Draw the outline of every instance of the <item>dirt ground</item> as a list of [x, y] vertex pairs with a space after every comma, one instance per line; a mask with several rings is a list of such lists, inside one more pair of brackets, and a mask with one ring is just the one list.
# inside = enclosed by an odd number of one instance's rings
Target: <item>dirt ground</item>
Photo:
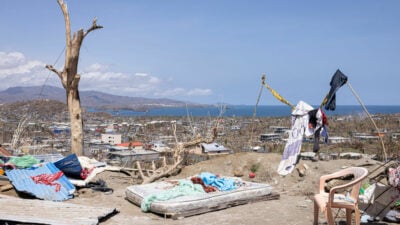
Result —
[[[241, 205], [221, 210], [175, 220], [151, 213], [145, 213], [137, 206], [125, 199], [125, 188], [135, 183], [131, 177], [123, 173], [106, 171], [98, 175], [95, 179], [102, 179], [106, 181], [107, 186], [114, 189], [114, 193], [95, 192], [87, 188], [78, 190], [77, 196], [67, 202], [78, 204], [116, 208], [120, 212], [100, 222], [101, 225], [111, 225], [134, 224], [152, 225], [209, 224], [227, 225], [238, 224], [249, 224], [253, 225], [264, 224], [308, 225], [313, 223], [313, 202], [310, 197], [317, 190], [318, 180], [321, 175], [330, 173], [349, 166], [366, 166], [373, 165], [377, 162], [368, 158], [354, 159], [344, 159], [314, 162], [307, 160], [300, 160], [299, 165], [305, 163], [308, 167], [304, 176], [300, 176], [297, 170], [284, 177], [278, 175], [276, 171], [282, 155], [272, 153], [238, 153], [222, 156], [186, 167], [176, 176], [165, 179], [179, 179], [193, 176], [202, 172], [210, 172], [224, 176], [234, 176], [234, 174], [243, 173], [243, 180], [270, 184], [275, 192], [280, 193], [280, 198], [276, 200], [263, 201]], [[259, 165], [255, 178], [248, 178], [252, 165]], [[345, 224], [345, 218], [340, 216], [336, 220], [338, 224]], [[320, 224], [327, 220], [320, 213]], [[371, 224], [391, 224], [384, 222], [376, 222]]]

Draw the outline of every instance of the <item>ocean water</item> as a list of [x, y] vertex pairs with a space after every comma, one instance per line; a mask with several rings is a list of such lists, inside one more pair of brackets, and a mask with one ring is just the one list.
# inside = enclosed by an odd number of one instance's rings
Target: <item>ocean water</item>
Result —
[[[194, 108], [187, 107], [177, 108], [162, 108], [152, 109], [146, 112], [139, 112], [131, 110], [106, 110], [104, 111], [116, 116], [183, 116], [210, 117], [216, 117], [221, 114], [218, 106], [211, 106], [210, 107]], [[290, 107], [285, 105], [273, 106], [262, 105], [257, 107], [248, 105], [231, 105], [233, 106], [228, 106], [222, 114], [222, 116], [233, 117], [233, 116], [242, 117], [252, 117], [255, 111], [256, 117], [281, 117], [290, 115]], [[323, 111], [328, 115], [362, 115], [366, 113], [360, 105], [346, 105], [342, 106], [338, 105], [334, 111]], [[400, 105], [397, 106], [391, 105], [386, 106], [382, 105], [371, 105], [365, 107], [370, 114], [393, 114], [400, 113]], [[89, 112], [97, 112], [100, 110], [92, 109], [88, 109]], [[315, 108], [319, 106], [312, 106]]]

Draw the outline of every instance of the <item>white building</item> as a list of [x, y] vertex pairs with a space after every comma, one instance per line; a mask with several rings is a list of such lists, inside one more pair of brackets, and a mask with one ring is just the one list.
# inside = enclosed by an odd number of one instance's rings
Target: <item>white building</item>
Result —
[[104, 143], [112, 145], [121, 144], [121, 134], [101, 134], [101, 141]]

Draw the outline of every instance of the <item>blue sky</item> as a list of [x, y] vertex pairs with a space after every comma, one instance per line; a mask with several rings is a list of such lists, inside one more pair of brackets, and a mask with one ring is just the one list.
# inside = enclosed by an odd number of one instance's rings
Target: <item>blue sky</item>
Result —
[[[88, 29], [95, 17], [104, 28], [90, 33], [84, 40], [80, 57], [79, 70], [81, 75], [80, 90], [95, 90], [118, 95], [153, 98], [167, 98], [200, 103], [224, 103], [255, 105], [260, 88], [262, 74], [267, 74], [267, 82], [283, 96], [294, 104], [301, 100], [313, 105], [319, 105], [330, 88], [329, 83], [334, 72], [339, 69], [348, 76], [350, 83], [365, 105], [400, 105], [399, 91], [400, 73], [400, 0], [317, 1], [219, 0], [184, 0], [154, 1], [120, 0], [116, 1], [96, 0], [66, 1], [69, 8], [73, 33], [81, 28]], [[23, 0], [1, 0], [0, 5], [0, 90], [15, 86], [50, 85], [62, 87], [59, 77], [43, 68], [46, 63], [61, 69], [64, 62], [65, 30], [63, 17], [56, 0], [27, 1]], [[355, 105], [359, 104], [348, 87], [344, 86], [338, 91], [337, 105]], [[265, 88], [259, 104], [266, 105], [282, 105]]]

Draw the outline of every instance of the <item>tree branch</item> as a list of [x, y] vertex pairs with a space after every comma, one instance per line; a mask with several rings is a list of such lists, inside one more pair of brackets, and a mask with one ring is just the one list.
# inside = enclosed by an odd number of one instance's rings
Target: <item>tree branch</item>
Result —
[[58, 0], [58, 3], [63, 13], [65, 22], [66, 32], [66, 40], [67, 46], [69, 46], [71, 42], [70, 41], [71, 37], [70, 20], [67, 6], [64, 2], [63, 0]]
[[52, 65], [46, 65], [45, 68], [46, 68], [53, 72], [57, 74], [60, 79], [62, 80], [62, 73], [54, 68]]
[[90, 32], [94, 30], [103, 28], [103, 26], [97, 25], [97, 18], [94, 18], [92, 24], [92, 26], [84, 33], [84, 37]]

